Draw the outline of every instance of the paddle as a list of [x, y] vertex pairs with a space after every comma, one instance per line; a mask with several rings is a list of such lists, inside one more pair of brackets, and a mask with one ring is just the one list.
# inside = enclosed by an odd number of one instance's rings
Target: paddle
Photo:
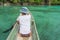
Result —
[[[11, 26], [12, 27], [6, 30], [2, 32], [4, 33], [8, 33], [7, 32], [11, 31], [15, 24], [14, 24]], [[14, 22], [19, 24], [19, 22], [18, 21]]]
[[11, 27], [12, 28], [6, 29], [8, 30], [3, 31], [3, 33], [7, 33], [7, 32], [11, 31], [14, 26], [13, 24]]

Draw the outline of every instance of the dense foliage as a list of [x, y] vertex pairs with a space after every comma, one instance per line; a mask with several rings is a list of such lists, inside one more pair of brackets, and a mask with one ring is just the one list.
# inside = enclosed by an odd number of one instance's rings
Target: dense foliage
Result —
[[7, 3], [5, 2], [15, 3], [19, 3], [23, 2], [28, 3], [34, 3], [43, 4], [47, 3], [47, 4], [51, 3], [49, 4], [60, 4], [60, 0], [0, 0], [0, 2]]

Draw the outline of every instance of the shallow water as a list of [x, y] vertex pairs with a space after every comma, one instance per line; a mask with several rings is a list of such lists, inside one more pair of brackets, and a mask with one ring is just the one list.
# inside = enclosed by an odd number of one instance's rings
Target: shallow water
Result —
[[[32, 14], [34, 17], [36, 24], [39, 35], [40, 39], [43, 40], [60, 40], [60, 6], [27, 6], [30, 10], [32, 13]], [[6, 40], [7, 36], [8, 36], [9, 32], [5, 33], [1, 33], [5, 30], [8, 29], [15, 23], [18, 16], [20, 12], [19, 11], [21, 7], [22, 6], [6, 6], [4, 7], [0, 6], [0, 40]], [[1, 34], [2, 34], [2, 35], [1, 36]]]

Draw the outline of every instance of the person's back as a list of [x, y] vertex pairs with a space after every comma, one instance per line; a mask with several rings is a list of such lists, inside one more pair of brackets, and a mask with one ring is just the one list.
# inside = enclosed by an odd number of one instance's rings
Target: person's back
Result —
[[29, 11], [26, 7], [22, 7], [21, 13], [22, 14], [18, 17], [17, 22], [20, 26], [20, 28], [19, 33], [22, 38], [23, 36], [23, 40], [26, 40], [24, 39], [28, 40], [25, 38], [27, 38], [31, 36], [31, 14], [30, 16]]
[[29, 34], [31, 30], [30, 31], [30, 27], [31, 23], [30, 24], [31, 20], [31, 15], [23, 15], [19, 16], [20, 17], [16, 20], [18, 20], [20, 24], [19, 23], [20, 27], [20, 31], [18, 31], [22, 34]]

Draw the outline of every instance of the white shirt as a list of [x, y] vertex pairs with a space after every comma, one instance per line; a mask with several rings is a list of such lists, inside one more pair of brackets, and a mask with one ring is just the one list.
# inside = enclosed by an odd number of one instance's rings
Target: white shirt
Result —
[[19, 21], [20, 25], [19, 23], [20, 26], [20, 30], [18, 31], [22, 34], [27, 34], [31, 32], [30, 28], [31, 22], [30, 24], [31, 20], [31, 15], [22, 15], [24, 16], [19, 16], [17, 20], [18, 21]]

